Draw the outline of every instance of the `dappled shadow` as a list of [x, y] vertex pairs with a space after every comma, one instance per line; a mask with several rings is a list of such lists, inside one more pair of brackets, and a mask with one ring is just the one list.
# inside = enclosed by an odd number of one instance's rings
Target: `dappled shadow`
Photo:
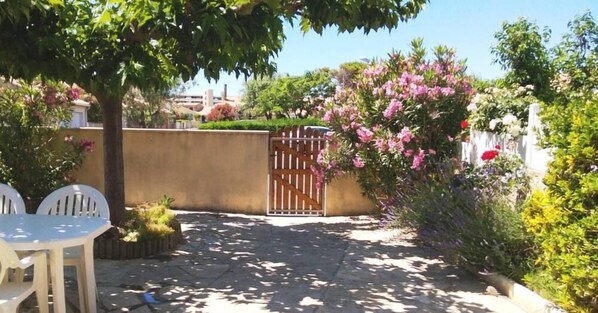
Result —
[[96, 261], [97, 280], [101, 300], [100, 309], [105, 311], [146, 307], [157, 312], [222, 312], [228, 310], [240, 311], [303, 312], [492, 312], [498, 310], [492, 307], [498, 299], [484, 294], [485, 286], [470, 275], [440, 261], [433, 251], [418, 247], [400, 238], [390, 239], [387, 231], [377, 230], [377, 222], [368, 218], [286, 218], [182, 212], [178, 216], [183, 226], [183, 232], [186, 242], [175, 252], [153, 258], [125, 261]]

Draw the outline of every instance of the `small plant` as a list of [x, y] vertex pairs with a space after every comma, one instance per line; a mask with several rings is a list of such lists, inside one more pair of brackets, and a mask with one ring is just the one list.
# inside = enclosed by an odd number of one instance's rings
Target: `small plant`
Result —
[[175, 215], [170, 208], [175, 199], [165, 196], [159, 202], [153, 203], [144, 203], [139, 205], [132, 209], [127, 211], [124, 225], [119, 231], [123, 241], [134, 242], [144, 239], [157, 238], [161, 238], [173, 234], [175, 231], [171, 224], [175, 221]]

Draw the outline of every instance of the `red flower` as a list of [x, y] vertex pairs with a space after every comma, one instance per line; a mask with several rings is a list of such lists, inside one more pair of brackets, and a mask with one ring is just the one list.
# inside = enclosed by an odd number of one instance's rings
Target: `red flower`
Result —
[[462, 129], [466, 129], [469, 125], [468, 121], [466, 120], [462, 120], [460, 124]]
[[484, 161], [492, 160], [493, 159], [497, 156], [499, 155], [499, 151], [495, 150], [488, 150], [482, 153], [484, 154], [481, 155], [481, 159]]
[[496, 145], [495, 147], [496, 148], [494, 149], [501, 150], [501, 146], [500, 145]]

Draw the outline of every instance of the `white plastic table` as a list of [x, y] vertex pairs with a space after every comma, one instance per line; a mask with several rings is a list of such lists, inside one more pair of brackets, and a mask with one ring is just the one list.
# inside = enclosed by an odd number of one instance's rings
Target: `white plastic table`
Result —
[[95, 313], [97, 311], [96, 304], [96, 286], [93, 261], [93, 243], [95, 238], [111, 227], [109, 220], [95, 217], [60, 216], [48, 215], [21, 214], [1, 214], [0, 219], [0, 238], [2, 238], [16, 250], [48, 250], [50, 254], [50, 267], [52, 283], [53, 307], [55, 312], [66, 312], [66, 307], [64, 277], [64, 265], [63, 252], [64, 248], [82, 245], [87, 282], [85, 289], [86, 304], [79, 305], [87, 305], [87, 312]]

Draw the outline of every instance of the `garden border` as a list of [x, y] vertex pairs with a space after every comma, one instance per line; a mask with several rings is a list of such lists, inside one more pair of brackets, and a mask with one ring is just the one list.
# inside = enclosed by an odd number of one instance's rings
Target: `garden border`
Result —
[[560, 308], [555, 304], [547, 300], [535, 292], [524, 286], [498, 273], [493, 273], [484, 275], [479, 273], [475, 273], [479, 278], [490, 285], [494, 287], [497, 291], [506, 296], [517, 306], [524, 311], [530, 313], [544, 312], [551, 313], [565, 313], [567, 312]]
[[146, 239], [136, 242], [126, 242], [118, 239], [105, 237], [101, 236], [96, 238], [94, 244], [94, 258], [100, 259], [121, 260], [140, 258], [156, 255], [166, 251], [174, 250], [178, 244], [184, 241], [180, 224], [178, 221], [170, 225], [175, 229], [174, 233], [161, 238], [154, 238]]

